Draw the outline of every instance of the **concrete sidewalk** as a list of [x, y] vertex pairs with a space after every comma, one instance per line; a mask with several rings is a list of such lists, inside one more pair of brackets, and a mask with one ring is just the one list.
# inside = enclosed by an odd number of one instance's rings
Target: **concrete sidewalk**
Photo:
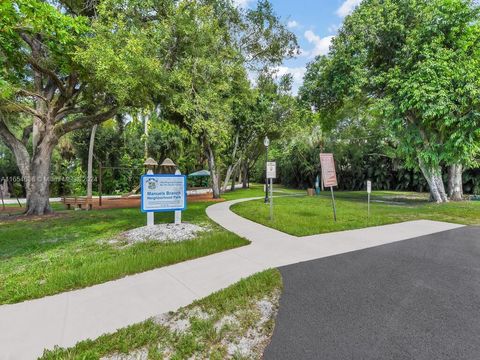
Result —
[[41, 355], [45, 348], [50, 349], [57, 345], [67, 348], [82, 340], [95, 338], [105, 333], [109, 333], [128, 325], [140, 322], [152, 316], [177, 309], [232, 284], [245, 277], [266, 269], [371, 247], [460, 227], [459, 225], [428, 221], [416, 221], [379, 227], [304, 237], [295, 237], [247, 220], [233, 213], [229, 209], [232, 204], [252, 199], [241, 199], [215, 204], [206, 209], [208, 216], [223, 227], [251, 241], [251, 245], [165, 267], [82, 289], [17, 304], [0, 306], [0, 359], [31, 359]]

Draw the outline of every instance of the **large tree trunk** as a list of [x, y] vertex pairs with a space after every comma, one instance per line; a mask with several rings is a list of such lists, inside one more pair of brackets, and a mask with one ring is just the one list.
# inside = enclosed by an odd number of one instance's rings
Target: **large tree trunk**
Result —
[[87, 177], [87, 197], [90, 198], [92, 197], [92, 193], [93, 171], [93, 156], [95, 137], [96, 132], [98, 125], [96, 124], [92, 127], [90, 139], [88, 158]]
[[248, 162], [244, 160], [243, 165], [242, 183], [242, 188], [246, 189], [247, 187], [248, 189]]
[[213, 194], [213, 198], [216, 199], [220, 198], [220, 181], [217, 170], [216, 165], [214, 152], [210, 144], [206, 144], [206, 154], [208, 161], [209, 169], [211, 177], [211, 182]]
[[448, 200], [443, 181], [442, 176], [442, 171], [440, 166], [438, 165], [435, 166], [427, 165], [420, 160], [419, 164], [423, 174], [428, 183], [430, 190], [430, 196], [432, 201], [439, 203], [443, 203], [448, 202]]
[[454, 164], [449, 167], [448, 193], [449, 199], [453, 201], [463, 201], [463, 180], [462, 182], [463, 166], [460, 164]]
[[241, 159], [238, 159], [238, 160], [235, 164], [231, 165], [228, 167], [222, 190], [224, 192], [226, 191], [228, 184], [229, 183], [231, 178], [233, 177], [236, 172], [237, 168], [241, 161]]
[[44, 215], [52, 212], [52, 211], [49, 201], [50, 191], [50, 170], [52, 154], [54, 148], [56, 144], [56, 139], [54, 138], [44, 137], [37, 148], [30, 167], [30, 185], [27, 189], [27, 208], [26, 215]]
[[222, 186], [222, 191], [225, 192], [227, 188], [230, 178], [234, 172], [236, 167], [239, 163], [240, 159], [236, 162], [235, 161], [236, 154], [238, 146], [239, 140], [239, 134], [237, 133], [235, 140], [232, 156], [230, 165], [228, 166], [225, 178], [223, 188]]
[[[231, 186], [231, 191], [235, 191], [236, 178], [238, 178], [240, 171], [238, 170], [238, 166], [235, 169], [235, 171], [232, 177]], [[239, 159], [238, 165], [241, 160]]]
[[148, 128], [149, 117], [150, 116], [146, 115], [141, 114], [140, 117], [144, 124], [144, 155], [146, 160], [148, 157], [148, 134], [149, 126]]

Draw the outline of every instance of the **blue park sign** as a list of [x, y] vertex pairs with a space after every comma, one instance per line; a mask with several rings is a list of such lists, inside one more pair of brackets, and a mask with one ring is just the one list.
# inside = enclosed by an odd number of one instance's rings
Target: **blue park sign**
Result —
[[141, 212], [157, 212], [182, 211], [186, 209], [187, 197], [186, 189], [187, 187], [187, 183], [186, 176], [182, 175], [158, 174], [152, 175], [143, 175], [141, 178]]

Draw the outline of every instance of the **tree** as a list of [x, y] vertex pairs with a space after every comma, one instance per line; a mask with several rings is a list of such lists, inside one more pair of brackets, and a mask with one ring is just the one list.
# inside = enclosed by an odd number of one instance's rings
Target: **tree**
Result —
[[[235, 98], [232, 122], [233, 131], [228, 143], [228, 149], [225, 156], [225, 163], [228, 164], [224, 185], [225, 189], [232, 175], [241, 172], [245, 187], [249, 171], [255, 164], [260, 156], [264, 154], [264, 147], [263, 142], [266, 135], [273, 140], [279, 140], [293, 132], [292, 128], [298, 125], [299, 119], [296, 100], [291, 94], [292, 79], [290, 74], [278, 77], [275, 71], [264, 69], [259, 74], [255, 87], [245, 92], [243, 98], [239, 93]], [[232, 180], [232, 189], [235, 184]]]
[[333, 41], [328, 57], [318, 59], [308, 67], [316, 81], [312, 92], [315, 96], [313, 102], [325, 123], [331, 125], [344, 118], [353, 105], [374, 109], [393, 133], [397, 149], [409, 167], [419, 167], [428, 182], [432, 199], [437, 202], [446, 202], [447, 198], [442, 178], [442, 165], [472, 166], [479, 151], [480, 125], [479, 103], [480, 79], [479, 54], [480, 46], [479, 9], [472, 0], [364, 0], [351, 16], [347, 17], [338, 35]]
[[[135, 94], [144, 78], [118, 92], [100, 77], [96, 76], [92, 70], [83, 66], [78, 55], [89, 43], [95, 42], [89, 18], [69, 13], [61, 4], [54, 4], [38, 0], [6, 0], [0, 7], [0, 16], [2, 20], [0, 27], [0, 61], [4, 70], [0, 76], [0, 136], [15, 156], [17, 164], [24, 180], [27, 196], [27, 215], [42, 215], [51, 211], [49, 201], [50, 169], [52, 153], [60, 138], [76, 129], [89, 128], [114, 116], [119, 107], [132, 100], [130, 94]], [[17, 125], [20, 114], [31, 116], [32, 120], [23, 129], [20, 134], [15, 134], [11, 129]], [[31, 138], [32, 152], [27, 151], [27, 144]], [[136, 64], [143, 68], [145, 64]]]
[[[4, 70], [0, 75], [0, 136], [14, 154], [26, 186], [28, 214], [43, 214], [51, 211], [49, 203], [50, 167], [53, 150], [63, 136], [73, 131], [93, 126], [107, 120], [125, 109], [142, 109], [160, 106], [165, 116], [197, 136], [206, 153], [213, 176], [214, 194], [219, 197], [219, 173], [216, 162], [216, 153], [222, 150], [231, 127], [230, 120], [232, 95], [230, 83], [246, 78], [245, 65], [279, 61], [296, 49], [293, 35], [281, 24], [267, 1], [260, 1], [257, 9], [240, 11], [227, 0], [182, 1], [164, 0], [105, 0], [101, 2], [70, 1], [6, 0], [0, 7], [0, 60]], [[19, 132], [13, 131], [25, 114], [32, 120]], [[30, 153], [27, 146], [31, 140], [32, 146]]]
[[[286, 57], [292, 56], [298, 51], [295, 37], [274, 13], [271, 4], [267, 1], [260, 1], [255, 9], [241, 10], [232, 6], [231, 1], [206, 1], [198, 18], [203, 19], [194, 24], [182, 24], [186, 28], [175, 27], [176, 31], [189, 31], [188, 26], [194, 26], [198, 31], [190, 31], [191, 37], [175, 44], [178, 50], [194, 55], [192, 60], [179, 62], [172, 77], [176, 82], [171, 84], [172, 97], [168, 98], [162, 107], [172, 120], [186, 128], [198, 139], [204, 150], [211, 175], [213, 195], [216, 199], [220, 196], [221, 168], [226, 164], [227, 182], [235, 167], [238, 145], [238, 107], [248, 104], [249, 93], [246, 68], [253, 69], [278, 64]], [[221, 159], [218, 154], [228, 152], [227, 160], [219, 163]], [[183, 12], [195, 11], [195, 7], [190, 4]]]

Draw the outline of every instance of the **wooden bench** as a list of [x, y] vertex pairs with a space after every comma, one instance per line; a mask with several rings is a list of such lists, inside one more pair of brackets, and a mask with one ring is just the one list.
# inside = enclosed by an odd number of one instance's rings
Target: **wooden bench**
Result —
[[92, 202], [92, 198], [84, 197], [64, 197], [62, 201], [67, 208], [68, 209], [76, 208], [92, 210], [93, 206]]

